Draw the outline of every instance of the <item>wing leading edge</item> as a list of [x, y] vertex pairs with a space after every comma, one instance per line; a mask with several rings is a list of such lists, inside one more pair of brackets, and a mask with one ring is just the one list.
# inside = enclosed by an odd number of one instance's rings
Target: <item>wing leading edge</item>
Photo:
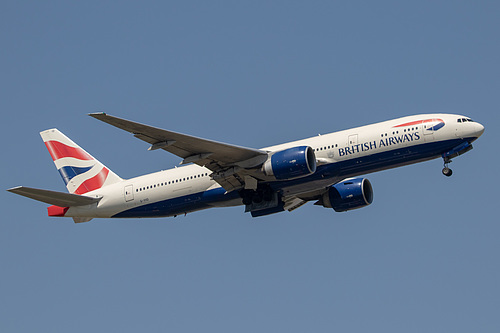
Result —
[[131, 133], [136, 137], [150, 144], [149, 150], [162, 149], [182, 158], [181, 164], [194, 163], [208, 168], [213, 172], [212, 177], [225, 189], [229, 191], [243, 187], [245, 183], [244, 179], [246, 174], [245, 169], [258, 166], [265, 162], [268, 157], [268, 152], [257, 149], [243, 147], [201, 138], [166, 130], [112, 116], [105, 113], [91, 113], [90, 116], [97, 119]]

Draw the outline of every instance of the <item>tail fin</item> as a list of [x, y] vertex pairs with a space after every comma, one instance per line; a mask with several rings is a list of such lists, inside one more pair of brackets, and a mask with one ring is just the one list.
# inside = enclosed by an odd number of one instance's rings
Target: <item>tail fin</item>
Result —
[[57, 129], [51, 129], [41, 132], [40, 134], [69, 192], [73, 194], [83, 194], [123, 180]]

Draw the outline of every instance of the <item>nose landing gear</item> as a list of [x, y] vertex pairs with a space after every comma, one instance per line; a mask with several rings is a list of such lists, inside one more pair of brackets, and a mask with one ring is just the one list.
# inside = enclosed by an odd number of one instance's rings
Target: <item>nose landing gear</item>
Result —
[[448, 177], [452, 176], [453, 172], [448, 166], [452, 161], [449, 157], [445, 157], [443, 158], [444, 162], [444, 168], [442, 170], [443, 175], [447, 176]]
[[446, 167], [445, 166], [442, 170], [443, 175], [448, 176], [446, 177], [450, 177], [453, 173], [453, 172], [450, 168]]

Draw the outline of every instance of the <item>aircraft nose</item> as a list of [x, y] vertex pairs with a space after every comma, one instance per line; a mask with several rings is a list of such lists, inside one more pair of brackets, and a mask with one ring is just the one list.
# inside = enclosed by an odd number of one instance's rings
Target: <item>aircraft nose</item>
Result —
[[484, 126], [479, 123], [474, 123], [475, 127], [474, 129], [474, 133], [477, 138], [481, 136], [484, 132], [485, 129]]

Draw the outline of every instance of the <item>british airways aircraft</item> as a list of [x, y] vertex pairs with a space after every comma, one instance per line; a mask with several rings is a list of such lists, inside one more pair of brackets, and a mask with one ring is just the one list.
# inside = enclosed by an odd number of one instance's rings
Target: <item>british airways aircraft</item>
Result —
[[299, 208], [309, 201], [315, 201], [315, 205], [332, 208], [337, 212], [347, 211], [370, 205], [373, 200], [373, 189], [368, 179], [358, 177], [365, 174], [442, 157], [444, 163], [443, 174], [450, 177], [452, 172], [448, 165], [456, 157], [472, 150], [472, 144], [484, 131], [484, 126], [464, 116], [447, 114], [425, 114], [406, 117], [260, 149], [248, 148], [209, 140], [161, 129], [96, 112], [90, 116], [131, 133], [136, 137], [150, 144], [149, 150], [163, 149], [182, 158], [182, 166], [130, 179], [122, 179], [58, 130], [52, 129], [41, 132], [41, 136], [70, 193], [65, 193], [19, 186], [7, 190], [51, 205], [48, 209], [48, 216], [71, 217], [76, 223], [89, 221], [93, 218], [122, 218], [169, 217], [214, 207], [245, 206], [245, 211], [256, 217]]

